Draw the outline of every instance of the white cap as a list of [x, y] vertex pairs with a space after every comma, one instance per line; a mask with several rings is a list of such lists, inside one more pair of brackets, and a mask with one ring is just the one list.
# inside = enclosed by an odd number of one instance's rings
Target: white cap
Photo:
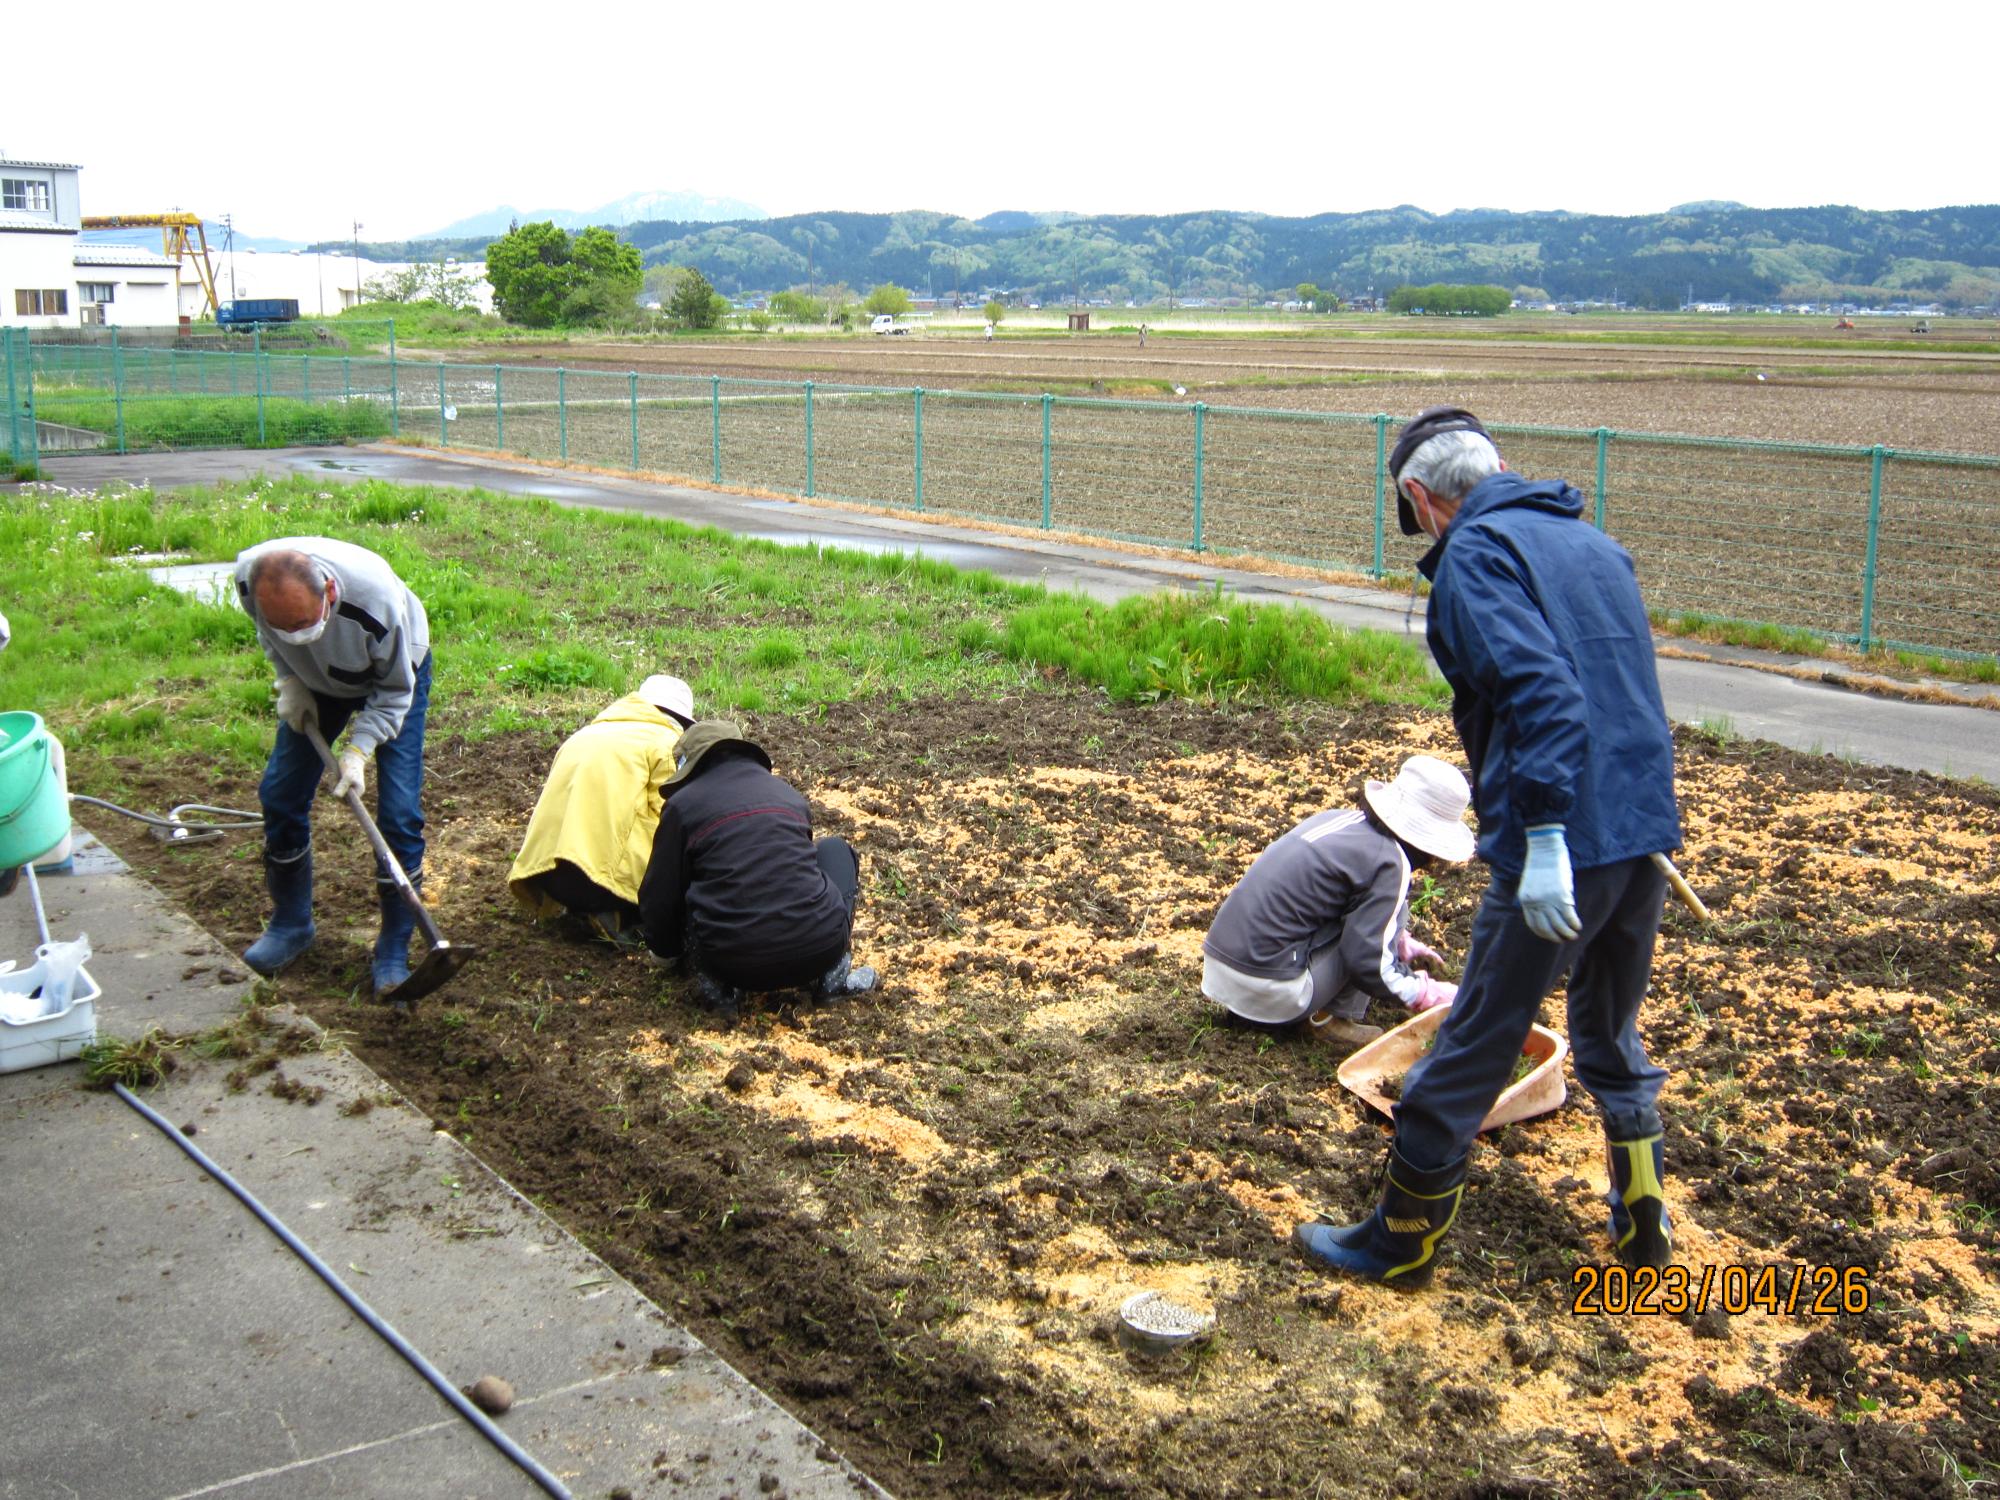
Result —
[[1398, 838], [1424, 852], [1454, 864], [1468, 861], [1476, 849], [1476, 839], [1462, 820], [1471, 802], [1470, 789], [1463, 775], [1453, 766], [1437, 758], [1419, 755], [1406, 760], [1393, 783], [1368, 780], [1364, 794], [1370, 807]]
[[640, 696], [657, 707], [676, 716], [685, 722], [693, 722], [694, 709], [691, 689], [685, 681], [671, 675], [657, 674], [645, 679], [638, 691]]

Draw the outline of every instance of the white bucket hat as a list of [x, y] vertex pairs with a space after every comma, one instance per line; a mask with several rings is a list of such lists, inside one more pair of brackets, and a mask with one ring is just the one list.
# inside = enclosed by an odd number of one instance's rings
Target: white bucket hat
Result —
[[691, 723], [695, 716], [691, 689], [685, 681], [671, 675], [657, 674], [647, 678], [638, 689], [639, 696], [659, 708], [676, 716], [685, 723]]
[[1406, 760], [1393, 782], [1367, 781], [1364, 794], [1370, 808], [1397, 837], [1420, 850], [1454, 864], [1470, 860], [1477, 842], [1463, 819], [1471, 801], [1470, 788], [1460, 771], [1438, 758], [1419, 755]]

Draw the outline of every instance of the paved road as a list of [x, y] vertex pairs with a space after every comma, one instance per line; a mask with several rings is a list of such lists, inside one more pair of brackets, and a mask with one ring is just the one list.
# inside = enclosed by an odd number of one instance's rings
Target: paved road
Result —
[[[1322, 584], [1210, 563], [1140, 555], [1117, 548], [1007, 535], [930, 519], [875, 515], [831, 507], [387, 446], [48, 458], [46, 472], [56, 482], [78, 488], [120, 482], [172, 485], [296, 473], [493, 489], [581, 507], [640, 511], [781, 542], [923, 552], [944, 562], [1110, 600], [1157, 589], [1222, 587], [1247, 599], [1303, 604], [1342, 624], [1421, 636], [1423, 611], [1404, 595], [1371, 588]], [[2000, 715], [1989, 709], [1870, 696], [1826, 682], [1800, 680], [1756, 667], [1822, 665], [1810, 660], [1737, 650], [1731, 662], [1660, 658], [1661, 684], [1671, 717], [1802, 750], [1953, 776], [2000, 782]]]

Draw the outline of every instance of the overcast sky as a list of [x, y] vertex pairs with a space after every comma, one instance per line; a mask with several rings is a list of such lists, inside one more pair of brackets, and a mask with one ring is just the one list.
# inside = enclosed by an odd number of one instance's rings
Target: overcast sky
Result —
[[1754, 3], [1347, 6], [1256, 0], [1201, 6], [1028, 1], [970, 7], [863, 0], [821, 6], [649, 4], [437, 8], [375, 1], [175, 13], [114, 0], [92, 10], [88, 46], [15, 62], [0, 93], [0, 153], [81, 163], [85, 213], [189, 208], [253, 234], [306, 239], [413, 236], [490, 207], [587, 209], [642, 189], [684, 190], [748, 200], [770, 213], [931, 208], [975, 217], [1004, 207], [1143, 214], [1222, 208], [1294, 215], [1416, 204], [1433, 212], [1473, 206], [1634, 214], [1704, 198], [1768, 207], [1842, 203], [1887, 210], [2000, 200], [1989, 89], [1967, 75], [2000, 62], [2000, 7], [1912, 0], [1887, 10]]

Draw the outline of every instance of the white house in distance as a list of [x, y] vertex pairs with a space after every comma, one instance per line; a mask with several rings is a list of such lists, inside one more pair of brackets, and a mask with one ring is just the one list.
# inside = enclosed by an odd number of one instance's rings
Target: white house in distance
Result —
[[[129, 242], [129, 232], [85, 235], [77, 164], [0, 159], [0, 327], [53, 328], [99, 325], [174, 327], [182, 316], [196, 322], [208, 314], [206, 295], [192, 267], [183, 268], [174, 258]], [[211, 241], [210, 252], [220, 299], [280, 298], [297, 300], [302, 317], [330, 316], [365, 299], [371, 288], [410, 268], [408, 263], [379, 263], [334, 253], [222, 251]], [[448, 265], [449, 273], [467, 278], [478, 310], [490, 313], [494, 300], [481, 262]], [[384, 316], [393, 316], [393, 305], [384, 304]]]
[[177, 262], [159, 253], [129, 246], [87, 244], [81, 240], [81, 205], [76, 164], [0, 159], [0, 326], [42, 328], [100, 324], [172, 326], [179, 313]]

